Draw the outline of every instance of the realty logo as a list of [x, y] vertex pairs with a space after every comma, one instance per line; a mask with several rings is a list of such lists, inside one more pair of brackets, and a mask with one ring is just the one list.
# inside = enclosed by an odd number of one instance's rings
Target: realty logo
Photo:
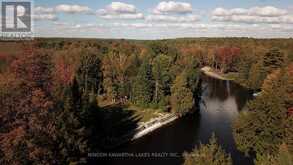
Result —
[[1, 18], [2, 24], [2, 32], [31, 32], [32, 25], [31, 14], [32, 16], [31, 6], [31, 2], [18, 1], [12, 2], [8, 1], [10, 2], [2, 2], [2, 20]]

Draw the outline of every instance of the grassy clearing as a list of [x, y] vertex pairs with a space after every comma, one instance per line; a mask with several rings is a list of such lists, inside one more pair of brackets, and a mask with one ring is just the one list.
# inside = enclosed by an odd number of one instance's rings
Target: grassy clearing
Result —
[[132, 105], [130, 105], [124, 108], [124, 109], [128, 110], [133, 111], [135, 116], [140, 119], [140, 122], [146, 122], [153, 118], [158, 117], [159, 117], [160, 112], [161, 113], [163, 113], [161, 109], [156, 109], [146, 108], [142, 108]]
[[140, 121], [138, 122], [146, 122], [153, 118], [158, 117], [159, 117], [159, 115], [164, 113], [166, 112], [162, 112], [164, 111], [160, 109], [148, 108], [144, 108], [140, 107], [130, 104], [123, 105], [110, 103], [109, 101], [103, 101], [99, 100], [99, 106], [103, 108], [106, 107], [108, 107], [105, 109], [111, 110], [116, 109], [120, 109], [126, 112], [130, 112], [132, 114], [132, 118], [133, 118]]

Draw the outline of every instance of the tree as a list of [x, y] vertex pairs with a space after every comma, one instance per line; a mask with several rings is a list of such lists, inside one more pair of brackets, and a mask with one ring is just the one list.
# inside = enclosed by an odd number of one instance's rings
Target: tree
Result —
[[236, 60], [234, 59], [240, 55], [240, 49], [235, 47], [221, 47], [223, 48], [218, 48], [216, 51], [216, 60], [219, 65], [220, 63], [220, 68], [222, 72], [225, 72], [232, 68], [231, 67], [232, 63]]
[[91, 92], [95, 92], [93, 93], [98, 94], [101, 81], [102, 74], [101, 73], [101, 62], [98, 56], [95, 54], [89, 51], [83, 51], [82, 54], [83, 52], [81, 59], [81, 63], [77, 71], [77, 80], [79, 84], [80, 90], [82, 90], [83, 94], [88, 94]]
[[149, 63], [148, 60], [145, 60], [139, 69], [138, 74], [133, 85], [132, 92], [132, 99], [135, 104], [143, 106], [147, 106], [148, 104], [152, 102], [154, 87], [153, 79], [152, 74], [152, 67]]
[[284, 143], [287, 145], [288, 149], [288, 150], [292, 155], [293, 153], [293, 126], [292, 128], [293, 122], [293, 117], [291, 116], [289, 116], [286, 120], [285, 135]]
[[[251, 56], [246, 55], [242, 55], [240, 59], [237, 61], [236, 66], [237, 70], [239, 74], [238, 78], [237, 76], [237, 81], [239, 81], [239, 83], [247, 86], [248, 85], [248, 81], [250, 74], [249, 76], [251, 69], [252, 66], [256, 60], [258, 61], [259, 60], [250, 57]], [[256, 64], [255, 68], [257, 66]]]
[[81, 60], [80, 59], [80, 55], [82, 51], [81, 49], [74, 48], [66, 50], [54, 52], [53, 60], [54, 66], [53, 74], [54, 78], [54, 85], [61, 85], [61, 87], [65, 86], [69, 86], [72, 82], [75, 75], [75, 73], [80, 65]]
[[266, 70], [267, 73], [269, 73], [276, 69], [280, 68], [285, 64], [285, 60], [286, 58], [285, 54], [281, 52], [278, 48], [272, 48], [270, 51], [265, 54], [264, 59], [264, 66]]
[[191, 153], [187, 154], [185, 152], [185, 157], [184, 155], [185, 160], [184, 165], [232, 165], [232, 160], [230, 155], [226, 154], [224, 150], [217, 144], [217, 141], [214, 134], [213, 135], [209, 141], [209, 144], [204, 145], [200, 144], [199, 148], [193, 150]]
[[272, 154], [276, 153], [280, 144], [285, 140], [285, 133], [287, 113], [287, 109], [285, 106], [284, 95], [285, 97], [285, 84], [286, 76], [283, 76], [280, 71], [276, 71], [267, 77], [262, 88], [262, 94], [254, 100], [249, 103], [247, 107], [248, 111], [242, 112], [238, 119], [234, 122], [234, 126], [233, 132], [234, 136], [238, 149], [244, 152], [248, 153], [254, 151], [257, 153]]
[[196, 60], [192, 60], [191, 59], [192, 63], [191, 65], [186, 67], [186, 75], [188, 88], [190, 88], [193, 94], [193, 97], [196, 101], [197, 100], [201, 93], [200, 88], [200, 72], [198, 62]]
[[183, 115], [187, 113], [193, 108], [194, 104], [193, 94], [191, 90], [191, 89], [188, 88], [188, 84], [187, 80], [186, 73], [182, 72], [181, 75], [177, 76], [177, 77], [172, 87], [171, 92], [171, 102], [172, 110], [178, 115]]
[[154, 59], [153, 64], [152, 71], [155, 83], [154, 99], [153, 100], [156, 104], [164, 100], [166, 96], [170, 94], [170, 89], [171, 77], [169, 71], [169, 70], [171, 63], [171, 58], [165, 55], [159, 55]]
[[5, 124], [1, 126], [4, 129], [0, 136], [0, 145], [4, 155], [4, 162], [8, 162], [14, 164], [32, 163], [37, 164], [51, 164], [57, 161], [55, 159], [56, 156], [54, 150], [55, 145], [54, 140], [56, 137], [56, 131], [53, 120], [54, 104], [50, 90], [52, 85], [51, 76], [51, 68], [50, 57], [47, 51], [27, 51], [12, 63], [10, 70], [14, 75], [17, 82], [13, 84], [12, 91], [6, 93], [9, 101], [5, 103], [1, 110], [2, 112], [0, 118], [6, 120]]
[[123, 53], [123, 49], [121, 47], [120, 51], [115, 49], [109, 53], [104, 56], [102, 61], [103, 83], [103, 87], [104, 85], [105, 92], [108, 96], [110, 98], [115, 102], [117, 98], [124, 98], [125, 96], [129, 97], [130, 93], [130, 76], [136, 75], [137, 71], [137, 67], [139, 64], [138, 57], [134, 54], [129, 54]]
[[265, 78], [265, 71], [263, 70], [263, 66], [261, 62], [257, 62], [259, 63], [252, 64], [252, 65], [249, 72], [248, 79], [248, 84], [247, 84], [249, 88], [256, 90], [260, 89], [262, 85], [263, 81]]
[[87, 149], [88, 149], [87, 144], [87, 136], [85, 125], [82, 125], [81, 117], [78, 110], [81, 106], [75, 101], [74, 97], [77, 97], [73, 91], [73, 86], [70, 88], [64, 88], [64, 100], [59, 101], [64, 102], [62, 106], [56, 114], [56, 120], [57, 138], [58, 146], [60, 151], [58, 155], [59, 158], [62, 162], [62, 164], [66, 164], [76, 162], [78, 162], [81, 156], [85, 156]]
[[293, 159], [292, 155], [289, 151], [287, 145], [283, 144], [281, 145], [280, 145], [278, 153], [275, 156], [271, 155], [257, 155], [257, 159], [255, 161], [255, 165], [292, 165]]
[[[63, 88], [56, 87], [54, 82], [52, 70], [53, 66], [51, 62], [51, 57], [48, 52], [35, 50], [34, 52], [27, 52], [14, 61], [11, 65], [10, 70], [13, 75], [11, 79], [7, 79], [7, 83], [1, 83], [0, 88], [1, 107], [0, 118], [1, 125], [0, 134], [0, 144], [3, 156], [3, 160], [4, 164], [12, 163], [13, 164], [64, 164], [78, 161], [81, 156], [84, 156], [86, 149], [86, 138], [88, 138], [85, 122], [91, 118], [84, 119], [80, 110], [83, 106], [80, 91], [82, 91], [75, 78], [70, 84], [59, 82]], [[88, 115], [95, 117], [94, 115]]]

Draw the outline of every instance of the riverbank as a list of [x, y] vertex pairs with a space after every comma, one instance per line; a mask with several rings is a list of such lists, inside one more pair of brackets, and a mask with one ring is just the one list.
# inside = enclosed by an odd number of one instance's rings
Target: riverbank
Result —
[[[151, 112], [152, 113], [146, 115], [146, 111], [134, 106], [127, 106], [129, 107], [125, 107], [122, 109], [130, 110], [135, 112], [135, 114], [138, 114], [140, 122], [138, 124], [137, 128], [134, 129], [128, 132], [127, 132], [119, 138], [119, 141], [116, 141], [116, 143], [106, 147], [108, 148], [114, 148], [128, 142], [134, 141], [145, 136], [149, 134], [178, 119], [179, 117], [172, 113], [164, 113], [157, 111], [153, 111], [147, 110], [147, 112]], [[213, 69], [207, 66], [201, 69], [202, 72], [211, 77], [222, 80], [231, 80], [213, 71]], [[138, 113], [138, 112], [142, 112], [143, 113]]]
[[[237, 84], [247, 89], [248, 90], [253, 90], [251, 89], [245, 84], [241, 82], [237, 79], [238, 73], [234, 72], [230, 72], [226, 74], [219, 73], [215, 71], [210, 67], [208, 66], [204, 66], [206, 67], [201, 68], [201, 71], [206, 75], [213, 78], [226, 81], [232, 81]], [[257, 92], [253, 91], [253, 96], [255, 97], [260, 95], [261, 93], [262, 92]]]
[[[202, 100], [200, 108], [199, 114], [189, 115], [178, 119], [152, 132], [147, 135], [132, 142], [122, 145], [111, 151], [119, 153], [178, 153], [179, 156], [185, 152], [189, 152], [193, 150], [195, 146], [202, 144], [207, 144], [212, 134], [216, 132], [216, 136], [219, 140], [219, 145], [228, 153], [233, 157], [233, 164], [246, 165], [253, 165], [253, 159], [248, 158], [243, 154], [237, 150], [232, 132], [231, 123], [238, 117], [239, 113], [246, 103], [251, 98], [249, 92], [244, 88], [232, 82], [228, 83], [222, 81], [208, 76], [202, 75], [202, 89], [203, 89], [201, 97]], [[185, 160], [181, 157], [168, 157], [164, 158], [146, 157], [141, 157], [137, 158], [129, 157], [130, 158], [116, 159], [112, 159], [109, 164], [114, 165], [119, 164], [137, 165], [135, 164], [144, 165], [159, 165], [163, 164], [174, 165], [183, 164]]]
[[143, 123], [136, 129], [137, 131], [134, 135], [131, 141], [138, 139], [166, 125], [178, 119], [178, 118], [179, 117], [174, 114], [166, 114], [160, 117], [156, 118], [155, 118], [147, 122]]
[[202, 68], [201, 67], [201, 71], [208, 76], [218, 79], [223, 80], [233, 80], [222, 75], [221, 74], [214, 71], [213, 70], [211, 67], [207, 66], [206, 66]]
[[116, 143], [108, 146], [105, 148], [111, 149], [119, 146], [128, 142], [134, 141], [147, 135], [161, 128], [166, 125], [171, 123], [179, 118], [178, 116], [172, 113], [167, 113], [169, 114], [160, 114], [160, 116], [152, 119], [146, 122], [140, 122], [138, 127], [135, 129], [125, 134], [122, 137], [121, 136], [119, 141], [116, 141]]

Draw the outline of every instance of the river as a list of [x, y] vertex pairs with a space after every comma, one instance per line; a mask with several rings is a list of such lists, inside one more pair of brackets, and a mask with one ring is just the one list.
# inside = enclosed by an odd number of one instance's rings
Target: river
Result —
[[125, 164], [130, 165], [161, 165], [165, 164], [172, 165], [179, 165], [183, 163], [183, 157], [181, 156], [185, 151], [189, 152], [200, 143], [206, 144], [213, 133], [215, 133], [219, 143], [225, 151], [231, 154], [233, 160], [233, 164], [242, 165], [254, 164], [252, 160], [246, 157], [236, 149], [235, 143], [233, 139], [232, 132], [231, 123], [237, 116], [247, 101], [251, 98], [251, 94], [246, 90], [240, 86], [230, 81], [220, 80], [205, 76], [203, 76], [202, 89], [202, 100], [200, 106], [200, 112], [184, 117], [142, 138], [130, 143], [123, 145], [112, 152], [128, 154], [127, 156], [122, 158], [112, 158], [105, 161], [104, 164], [115, 165]]

